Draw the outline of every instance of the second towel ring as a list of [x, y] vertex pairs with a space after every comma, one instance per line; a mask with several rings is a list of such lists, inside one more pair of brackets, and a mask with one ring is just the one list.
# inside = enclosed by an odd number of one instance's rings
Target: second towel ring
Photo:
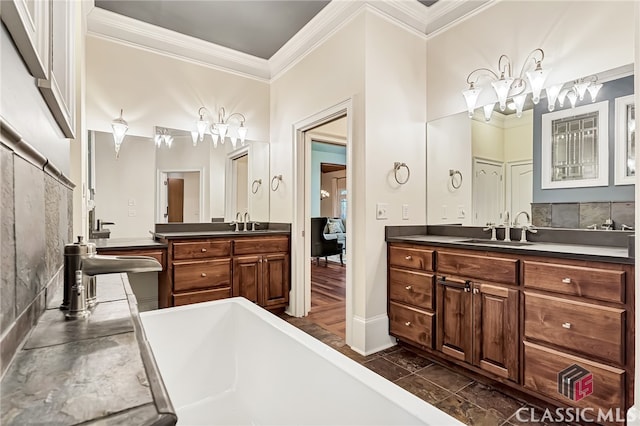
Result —
[[[458, 189], [462, 186], [463, 178], [462, 173], [458, 170], [449, 169], [449, 175], [451, 179], [451, 184], [454, 189]], [[458, 174], [460, 178], [459, 183], [456, 184], [455, 179], [456, 174], [457, 176]]]
[[252, 193], [255, 194], [256, 194], [260, 187], [262, 183], [262, 179], [257, 179], [253, 181], [252, 186]]
[[[410, 177], [410, 170], [406, 163], [394, 162], [394, 177], [397, 183], [401, 185], [406, 184], [408, 181]], [[398, 171], [402, 168], [406, 168], [407, 172], [406, 180], [402, 181], [398, 178]]]
[[[275, 192], [276, 191], [278, 190], [280, 182], [282, 181], [282, 175], [274, 175], [271, 181], [271, 190]], [[274, 185], [274, 180], [275, 182], [275, 188]]]

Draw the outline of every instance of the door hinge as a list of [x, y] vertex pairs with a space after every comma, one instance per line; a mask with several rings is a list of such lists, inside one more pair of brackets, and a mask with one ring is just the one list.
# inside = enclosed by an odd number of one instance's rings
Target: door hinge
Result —
[[305, 232], [303, 229], [302, 233], [302, 237], [305, 237]]
[[164, 182], [165, 187], [166, 186], [168, 185], [168, 181], [166, 179]]

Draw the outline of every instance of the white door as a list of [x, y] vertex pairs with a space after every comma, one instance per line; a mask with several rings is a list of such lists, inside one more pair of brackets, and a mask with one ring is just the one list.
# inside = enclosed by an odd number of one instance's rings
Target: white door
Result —
[[503, 163], [474, 158], [473, 192], [473, 224], [477, 226], [483, 226], [490, 222], [493, 223], [501, 223], [504, 209], [504, 192]]
[[507, 166], [507, 205], [513, 217], [520, 211], [525, 211], [531, 216], [532, 191], [533, 183], [533, 167], [531, 161], [524, 162], [510, 163]]

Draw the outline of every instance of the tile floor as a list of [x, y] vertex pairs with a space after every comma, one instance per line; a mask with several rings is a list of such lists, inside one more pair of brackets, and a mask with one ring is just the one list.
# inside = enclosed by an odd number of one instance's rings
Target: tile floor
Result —
[[[515, 416], [518, 409], [526, 407], [520, 414], [520, 419], [524, 421], [531, 412], [540, 413], [539, 409], [491, 388], [422, 357], [406, 349], [396, 346], [369, 356], [362, 356], [347, 346], [341, 338], [304, 318], [295, 318], [284, 314], [280, 316], [288, 322], [396, 384], [468, 425], [505, 426], [526, 424], [531, 426], [542, 425], [543, 423], [521, 421]], [[534, 415], [539, 419], [541, 415]], [[561, 425], [559, 422], [552, 425]]]

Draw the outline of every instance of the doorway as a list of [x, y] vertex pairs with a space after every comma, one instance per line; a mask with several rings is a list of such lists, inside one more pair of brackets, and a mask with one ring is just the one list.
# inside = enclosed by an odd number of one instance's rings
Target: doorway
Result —
[[473, 224], [477, 226], [483, 226], [489, 223], [497, 223], [501, 221], [504, 210], [504, 167], [503, 163], [474, 157], [473, 162], [472, 203], [473, 209]]
[[[328, 108], [294, 124], [295, 137], [294, 150], [294, 191], [295, 197], [292, 228], [292, 286], [290, 302], [287, 313], [294, 316], [306, 316], [311, 309], [311, 246], [310, 242], [311, 228], [311, 208], [312, 202], [320, 202], [320, 196], [319, 192], [311, 193], [311, 145], [314, 140], [321, 140], [325, 142], [346, 143], [346, 188], [346, 205], [352, 205], [353, 167], [353, 147], [351, 143], [352, 127], [352, 98], [340, 103]], [[352, 344], [353, 312], [352, 302], [353, 282], [353, 268], [346, 268], [345, 279], [345, 322], [344, 331], [346, 344]], [[327, 135], [318, 135], [317, 128], [340, 118], [344, 118], [346, 125], [345, 138], [337, 140]], [[353, 209], [347, 209], [346, 218], [347, 239], [350, 232], [353, 214]], [[352, 257], [353, 244], [347, 244], [346, 251], [347, 260]]]
[[204, 190], [203, 173], [199, 170], [164, 170], [158, 172], [157, 223], [194, 223], [202, 221], [203, 211]]

